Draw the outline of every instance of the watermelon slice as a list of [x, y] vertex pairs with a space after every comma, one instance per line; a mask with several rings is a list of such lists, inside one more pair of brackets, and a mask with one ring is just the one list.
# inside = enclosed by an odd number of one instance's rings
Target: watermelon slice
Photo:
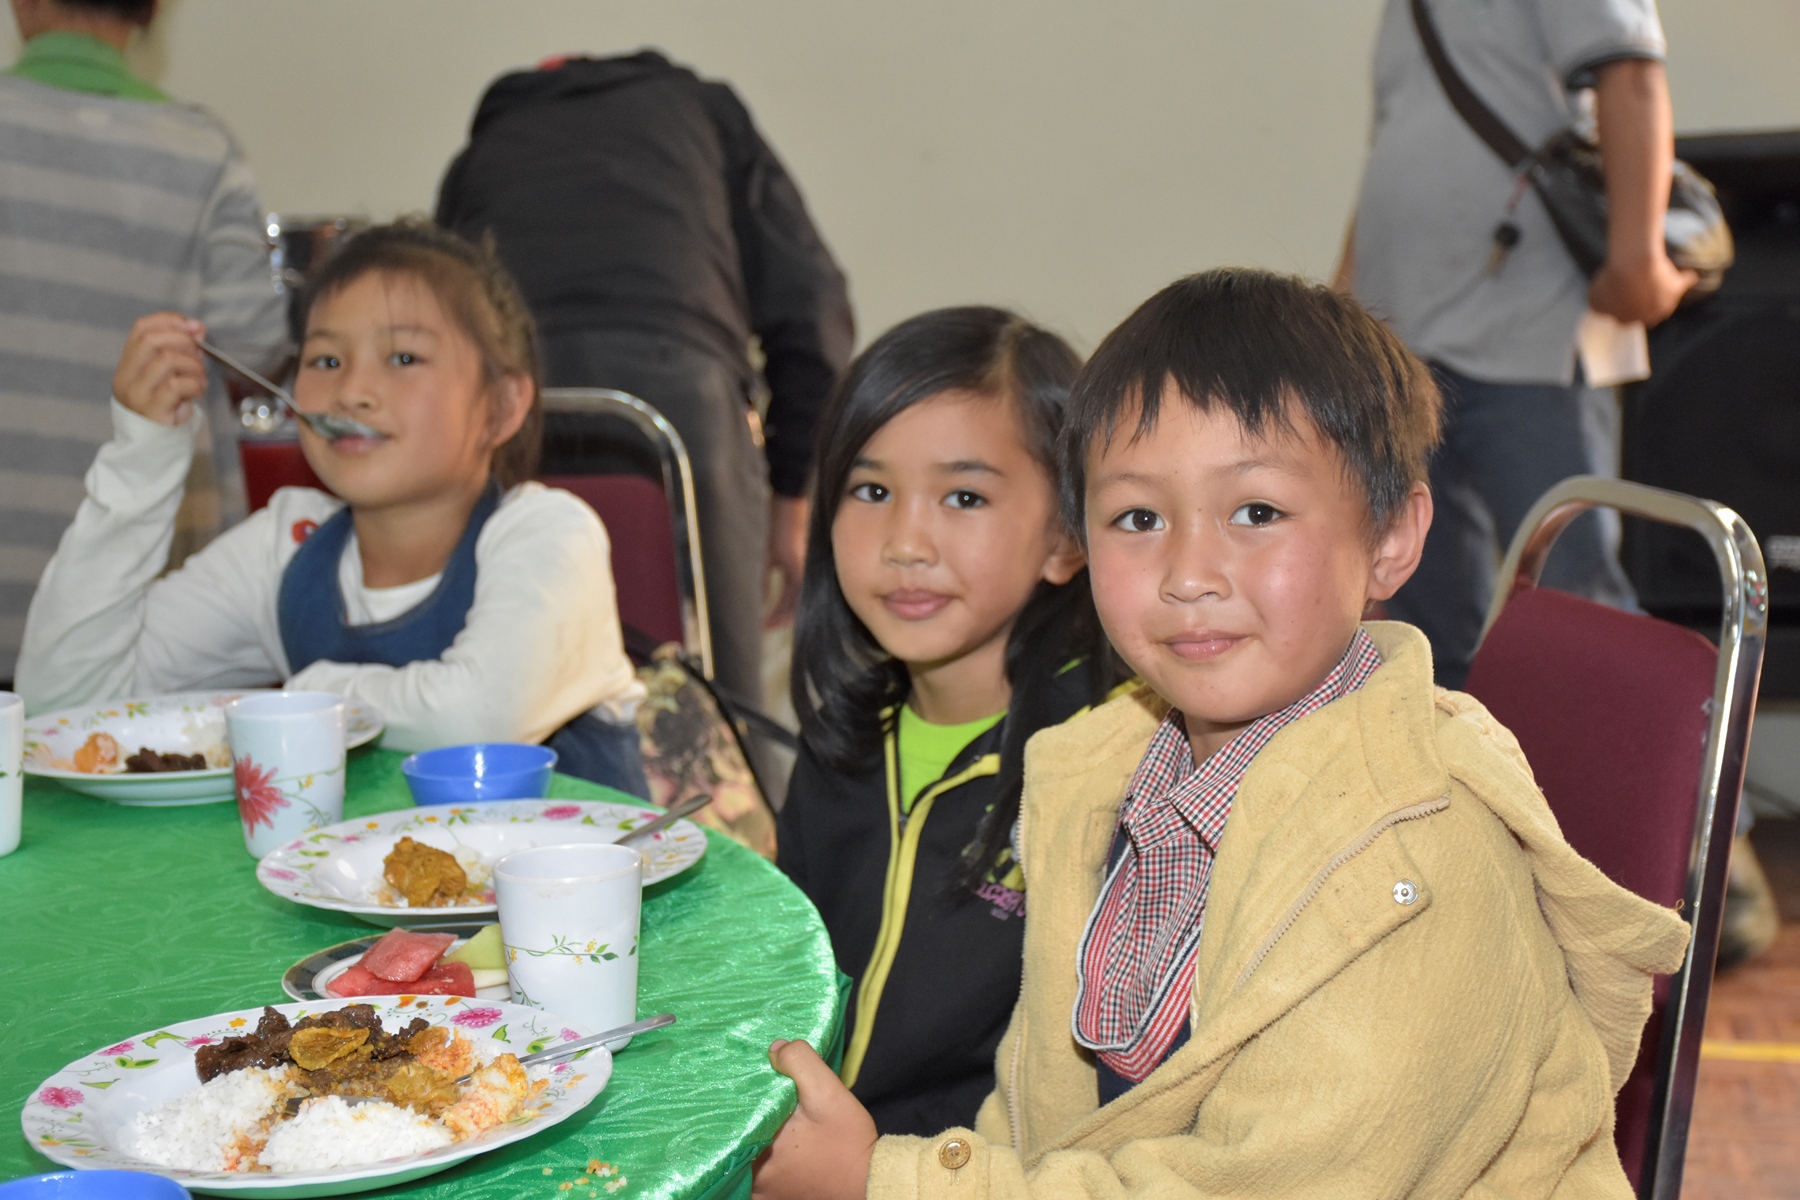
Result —
[[381, 995], [392, 994], [397, 990], [395, 985], [376, 976], [359, 965], [352, 965], [326, 985], [325, 991], [332, 996], [342, 998], [367, 995]]
[[452, 995], [472, 998], [477, 995], [472, 970], [467, 964], [459, 962], [447, 962], [432, 968], [419, 979], [407, 985], [406, 991], [415, 994], [438, 995]]
[[[358, 964], [362, 969], [393, 984], [411, 984], [426, 975], [441, 956], [457, 939], [450, 933], [419, 933], [396, 927], [389, 931], [364, 953]], [[417, 987], [387, 989], [391, 991], [418, 991]]]

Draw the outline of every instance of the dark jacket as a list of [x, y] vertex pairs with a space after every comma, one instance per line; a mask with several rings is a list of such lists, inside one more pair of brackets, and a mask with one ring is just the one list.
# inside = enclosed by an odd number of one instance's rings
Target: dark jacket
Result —
[[803, 494], [818, 411], [852, 353], [853, 326], [845, 280], [807, 215], [800, 193], [729, 86], [701, 79], [652, 51], [617, 58], [568, 60], [557, 68], [504, 75], [484, 94], [473, 120], [469, 144], [451, 165], [439, 190], [437, 222], [474, 239], [490, 231], [545, 335], [615, 329], [671, 335], [719, 357], [751, 385], [750, 337], [760, 339], [770, 396], [766, 441], [772, 487], [783, 495]]
[[[846, 1076], [857, 1058], [859, 1040], [867, 1044], [851, 1086], [884, 1134], [933, 1135], [953, 1126], [971, 1126], [982, 1101], [994, 1087], [994, 1054], [1019, 995], [1025, 906], [1024, 882], [1008, 854], [977, 892], [959, 883], [963, 850], [974, 841], [982, 818], [994, 802], [1004, 721], [964, 748], [937, 783], [920, 794], [907, 818], [900, 821], [885, 762], [850, 776], [821, 764], [803, 743], [780, 817], [778, 864], [813, 901], [828, 928], [840, 970], [855, 980], [846, 1033]], [[1056, 679], [1058, 722], [1087, 704], [1085, 673], [1075, 669]], [[875, 958], [885, 926], [892, 953]], [[873, 1023], [860, 1020], [873, 1004]], [[889, 896], [890, 863], [897, 869]]]

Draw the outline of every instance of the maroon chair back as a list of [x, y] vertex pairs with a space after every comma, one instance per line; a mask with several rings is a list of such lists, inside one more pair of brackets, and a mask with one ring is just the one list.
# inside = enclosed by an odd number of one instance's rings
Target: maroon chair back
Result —
[[[1646, 616], [1629, 614], [1554, 590], [1525, 588], [1510, 597], [1473, 659], [1466, 687], [1516, 736], [1568, 842], [1618, 884], [1660, 905], [1675, 907], [1684, 901], [1691, 864], [1702, 762], [1718, 666], [1718, 651], [1709, 640], [1690, 630]], [[1668, 977], [1660, 978], [1637, 1064], [1617, 1099], [1615, 1135], [1621, 1159], [1635, 1190], [1644, 1175], [1651, 1123], [1656, 1119]]]
[[570, 491], [588, 503], [599, 515], [606, 528], [611, 546], [611, 561], [621, 622], [653, 638], [658, 644], [683, 641], [682, 606], [676, 552], [666, 494], [661, 482], [638, 475], [613, 474], [541, 476], [541, 483]]
[[290, 486], [307, 487], [329, 491], [312, 470], [304, 457], [298, 440], [246, 440], [239, 441], [240, 460], [244, 475], [248, 508], [253, 512], [266, 506], [275, 490]]

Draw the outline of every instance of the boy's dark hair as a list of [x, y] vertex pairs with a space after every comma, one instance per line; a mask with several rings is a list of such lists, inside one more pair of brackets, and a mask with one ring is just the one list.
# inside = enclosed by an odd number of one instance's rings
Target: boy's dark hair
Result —
[[[894, 718], [881, 718], [907, 698], [910, 680], [905, 666], [888, 655], [850, 608], [839, 589], [831, 532], [856, 457], [876, 432], [905, 409], [948, 390], [966, 390], [1015, 406], [1031, 453], [1055, 481], [1057, 440], [1070, 384], [1080, 360], [1063, 340], [1004, 309], [971, 306], [936, 310], [911, 318], [883, 334], [856, 358], [829, 400], [820, 421], [806, 563], [796, 624], [792, 698], [808, 748], [822, 763], [847, 774], [865, 770], [882, 758], [882, 741]], [[1116, 675], [1112, 653], [1098, 622], [1085, 569], [1060, 587], [1042, 581], [1012, 627], [1005, 664], [1013, 695], [1003, 731], [997, 801], [965, 856], [963, 884], [977, 888], [1008, 849], [1020, 802], [1024, 741], [1053, 720], [1051, 680], [1074, 660], [1082, 660], [1094, 702], [1103, 697]]]
[[509, 375], [526, 377], [532, 385], [532, 402], [520, 430], [493, 452], [492, 477], [505, 489], [535, 476], [541, 451], [543, 424], [540, 367], [535, 326], [528, 307], [489, 239], [479, 245], [421, 219], [404, 219], [355, 234], [308, 282], [292, 312], [294, 341], [303, 344], [310, 313], [319, 301], [371, 273], [410, 277], [428, 288], [446, 314], [477, 347], [482, 358], [485, 381], [490, 387]]
[[1106, 337], [1073, 385], [1061, 443], [1064, 514], [1072, 529], [1083, 532], [1087, 455], [1097, 438], [1109, 444], [1122, 421], [1135, 411], [1134, 438], [1153, 430], [1167, 384], [1204, 411], [1223, 403], [1252, 435], [1294, 431], [1296, 406], [1337, 450], [1349, 475], [1361, 485], [1374, 532], [1385, 531], [1413, 483], [1427, 479], [1428, 458], [1439, 439], [1441, 397], [1428, 369], [1390, 329], [1350, 298], [1301, 279], [1253, 269], [1227, 268], [1182, 278], [1148, 300]]
[[67, 9], [106, 13], [142, 26], [148, 25], [156, 14], [157, 0], [56, 0], [60, 6]]

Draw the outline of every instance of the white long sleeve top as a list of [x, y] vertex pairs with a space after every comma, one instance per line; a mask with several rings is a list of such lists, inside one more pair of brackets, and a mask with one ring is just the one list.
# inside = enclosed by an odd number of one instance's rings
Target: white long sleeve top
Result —
[[[540, 742], [583, 711], [614, 721], [628, 720], [644, 693], [624, 652], [606, 532], [594, 510], [572, 494], [529, 482], [510, 489], [476, 539], [476, 593], [464, 627], [441, 658], [396, 666], [319, 661], [291, 674], [278, 627], [277, 604], [282, 573], [308, 531], [343, 507], [337, 498], [313, 489], [283, 488], [261, 509], [161, 579], [193, 450], [193, 428], [152, 422], [112, 402], [113, 433], [85, 477], [87, 496], [44, 573], [30, 606], [15, 683], [31, 713], [125, 696], [258, 685], [281, 679], [291, 688], [333, 691], [373, 703], [387, 720], [386, 746], [407, 751], [477, 741]], [[339, 565], [339, 586], [352, 623], [393, 619], [430, 594], [437, 577], [394, 588], [364, 588], [359, 551], [353, 536]]]

